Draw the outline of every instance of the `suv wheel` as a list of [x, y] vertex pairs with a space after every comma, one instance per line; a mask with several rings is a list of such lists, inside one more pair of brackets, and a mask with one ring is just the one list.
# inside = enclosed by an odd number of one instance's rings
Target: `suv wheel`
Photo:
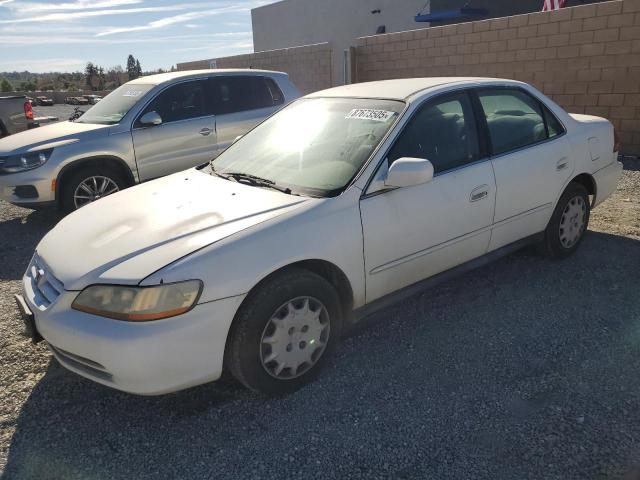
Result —
[[126, 187], [126, 183], [118, 173], [106, 167], [101, 167], [84, 167], [71, 174], [64, 182], [61, 188], [61, 195], [60, 204], [63, 211], [70, 212], [82, 207], [99, 199], [122, 190]]
[[236, 379], [252, 390], [269, 395], [276, 395], [294, 391], [316, 378], [338, 344], [341, 333], [342, 315], [338, 294], [330, 283], [315, 273], [301, 269], [290, 269], [273, 276], [247, 298], [237, 315], [229, 335], [225, 362]]
[[545, 232], [543, 245], [545, 253], [552, 258], [565, 258], [574, 253], [582, 240], [587, 229], [590, 216], [590, 205], [588, 192], [583, 185], [576, 183], [571, 183], [560, 198]]

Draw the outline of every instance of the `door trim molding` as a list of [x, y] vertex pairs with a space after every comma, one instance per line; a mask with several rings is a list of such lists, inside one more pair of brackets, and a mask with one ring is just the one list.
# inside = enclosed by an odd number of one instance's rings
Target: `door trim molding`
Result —
[[425, 256], [479, 235], [487, 231], [496, 229], [525, 217], [548, 209], [552, 207], [553, 203], [548, 203], [507, 218], [493, 224], [473, 231], [413, 253], [378, 266], [370, 270], [368, 274], [373, 275]]
[[524, 238], [445, 271], [432, 276], [379, 298], [363, 306], [353, 310], [350, 323], [355, 324], [376, 311], [413, 296], [441, 283], [483, 266], [524, 247], [542, 241], [544, 237], [544, 232], [538, 233]]

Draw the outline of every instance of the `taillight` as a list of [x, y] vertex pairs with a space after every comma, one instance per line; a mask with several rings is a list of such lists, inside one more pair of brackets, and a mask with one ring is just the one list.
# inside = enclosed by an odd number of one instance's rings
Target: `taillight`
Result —
[[31, 102], [27, 100], [24, 104], [24, 110], [25, 116], [27, 120], [33, 120], [34, 118], [32, 106]]

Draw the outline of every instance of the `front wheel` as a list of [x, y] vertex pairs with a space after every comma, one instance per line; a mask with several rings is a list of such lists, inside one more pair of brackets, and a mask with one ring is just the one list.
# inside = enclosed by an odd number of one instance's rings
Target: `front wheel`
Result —
[[319, 275], [303, 269], [290, 269], [274, 275], [249, 296], [239, 311], [230, 332], [225, 361], [235, 378], [250, 389], [268, 395], [276, 395], [294, 391], [315, 379], [333, 352], [340, 338], [342, 322], [342, 314], [338, 295], [332, 285]]
[[565, 258], [575, 252], [583, 238], [588, 226], [590, 215], [590, 209], [589, 194], [583, 185], [576, 183], [571, 183], [560, 198], [545, 232], [543, 245], [545, 253], [552, 258]]
[[70, 212], [80, 208], [99, 199], [117, 192], [125, 188], [126, 184], [118, 173], [109, 168], [96, 166], [92, 166], [82, 168], [71, 174], [69, 178], [65, 179], [64, 183], [61, 188], [61, 195], [60, 204], [63, 211]]

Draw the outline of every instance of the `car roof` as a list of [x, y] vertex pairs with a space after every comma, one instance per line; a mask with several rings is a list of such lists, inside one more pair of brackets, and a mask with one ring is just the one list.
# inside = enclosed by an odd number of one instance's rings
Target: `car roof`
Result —
[[140, 77], [129, 82], [131, 84], [147, 84], [158, 85], [178, 79], [183, 79], [205, 77], [209, 77], [213, 75], [239, 74], [248, 75], [288, 76], [283, 72], [253, 69], [204, 69], [202, 70], [193, 70], [170, 72], [151, 75]]
[[396, 100], [406, 100], [416, 94], [429, 89], [449, 84], [457, 86], [467, 85], [471, 86], [485, 83], [496, 84], [506, 84], [521, 85], [522, 83], [517, 81], [497, 78], [471, 77], [429, 77], [425, 78], [414, 78], [385, 80], [353, 84], [331, 88], [307, 95], [307, 97], [346, 97], [369, 98], [380, 98]]

